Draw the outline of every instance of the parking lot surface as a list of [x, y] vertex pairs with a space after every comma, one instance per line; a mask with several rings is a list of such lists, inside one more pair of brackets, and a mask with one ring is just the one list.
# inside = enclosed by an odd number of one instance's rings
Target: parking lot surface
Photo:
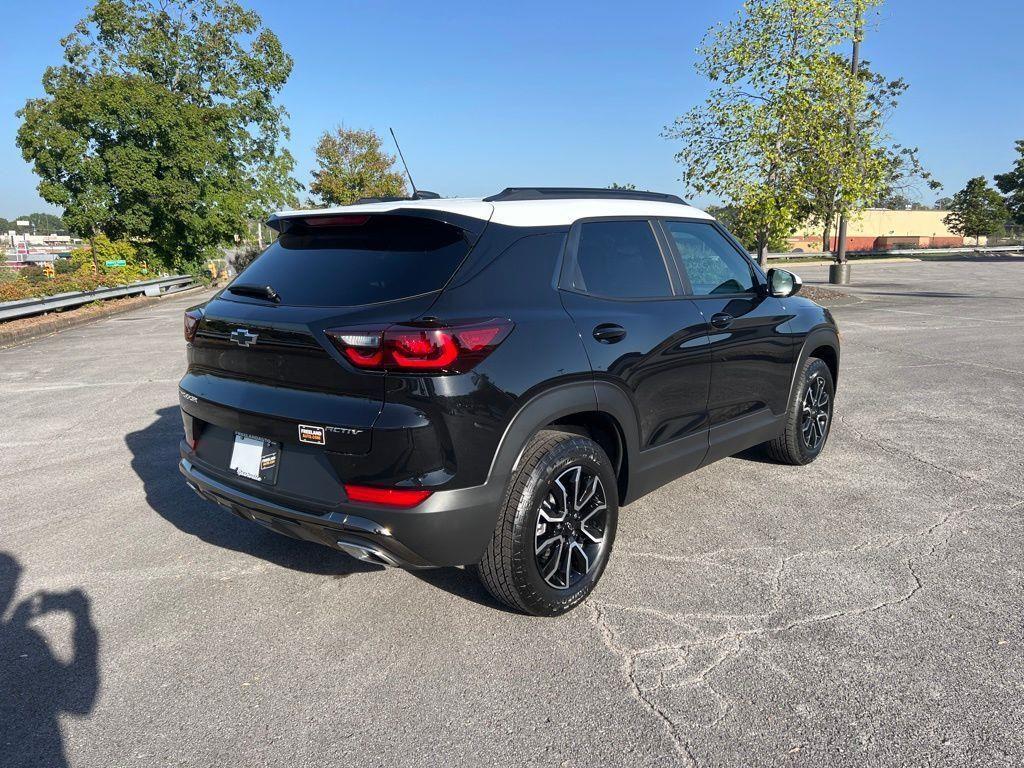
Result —
[[[751, 455], [728, 459], [679, 480], [623, 510], [612, 563], [591, 600], [560, 620], [530, 618], [504, 611], [461, 568], [413, 573], [363, 565], [338, 552], [277, 536], [196, 499], [175, 470], [180, 427], [175, 388], [185, 361], [180, 312], [198, 297], [184, 296], [0, 352], [0, 766], [461, 766], [1020, 765], [1024, 757], [1024, 257], [991, 260], [853, 265], [852, 300], [834, 308], [844, 341], [833, 434], [820, 461], [803, 468], [777, 466]], [[793, 267], [810, 283], [823, 281], [825, 267]]]

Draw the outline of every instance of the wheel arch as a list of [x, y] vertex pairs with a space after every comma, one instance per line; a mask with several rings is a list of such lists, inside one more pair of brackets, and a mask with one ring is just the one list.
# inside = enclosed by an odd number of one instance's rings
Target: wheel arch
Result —
[[558, 385], [534, 395], [516, 413], [506, 428], [495, 454], [488, 477], [492, 479], [500, 477], [508, 478], [518, 467], [529, 442], [542, 429], [556, 427], [573, 432], [585, 434], [599, 444], [609, 456], [616, 473], [619, 498], [625, 500], [629, 482], [630, 459], [636, 449], [638, 432], [635, 411], [625, 394], [619, 388], [604, 382], [585, 381]]
[[837, 331], [831, 326], [819, 326], [808, 333], [803, 342], [800, 353], [793, 368], [791, 379], [790, 397], [786, 403], [790, 402], [795, 392], [795, 388], [799, 386], [798, 375], [807, 359], [811, 357], [817, 357], [823, 360], [829, 368], [833, 378], [833, 386], [837, 387], [840, 359], [840, 345]]

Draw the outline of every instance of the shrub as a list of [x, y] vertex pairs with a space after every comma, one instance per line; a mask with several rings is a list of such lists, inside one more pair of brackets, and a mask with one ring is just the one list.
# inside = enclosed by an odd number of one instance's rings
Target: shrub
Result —
[[21, 278], [32, 284], [37, 284], [46, 280], [47, 278], [45, 270], [41, 267], [32, 265], [22, 268], [21, 273]]

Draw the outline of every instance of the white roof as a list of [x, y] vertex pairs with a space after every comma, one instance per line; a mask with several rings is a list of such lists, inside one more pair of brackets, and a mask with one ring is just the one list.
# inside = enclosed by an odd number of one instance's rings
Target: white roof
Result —
[[382, 213], [403, 209], [440, 210], [509, 226], [546, 226], [569, 225], [579, 219], [595, 217], [626, 216], [683, 217], [713, 220], [712, 216], [692, 206], [668, 202], [626, 199], [559, 199], [486, 202], [480, 198], [443, 198], [439, 199], [405, 200], [359, 204], [322, 209], [283, 211], [275, 214], [279, 219], [311, 215], [339, 215], [369, 213]]

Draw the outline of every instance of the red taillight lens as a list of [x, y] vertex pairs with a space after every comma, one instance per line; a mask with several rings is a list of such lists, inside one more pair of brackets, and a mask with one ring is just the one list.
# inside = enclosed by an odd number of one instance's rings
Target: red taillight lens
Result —
[[398, 508], [410, 508], [419, 504], [431, 495], [431, 491], [415, 489], [381, 488], [377, 487], [346, 484], [344, 487], [349, 501], [378, 504]]
[[461, 373], [470, 369], [497, 347], [508, 335], [514, 326], [509, 320], [492, 319], [485, 321], [474, 321], [427, 327], [404, 325], [370, 328], [337, 329], [326, 331], [327, 335], [349, 362], [359, 368], [377, 370]]
[[193, 342], [200, 322], [203, 317], [203, 312], [199, 309], [192, 309], [184, 312], [184, 335], [187, 342]]

